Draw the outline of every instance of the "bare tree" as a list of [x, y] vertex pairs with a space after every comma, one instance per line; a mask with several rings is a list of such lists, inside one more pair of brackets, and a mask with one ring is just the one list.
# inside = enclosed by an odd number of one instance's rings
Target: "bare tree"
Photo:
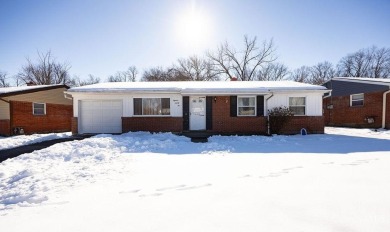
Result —
[[67, 63], [60, 63], [56, 62], [55, 57], [54, 59], [52, 55], [50, 50], [44, 54], [38, 52], [38, 58], [37, 63], [34, 64], [28, 57], [27, 60], [27, 65], [23, 66], [21, 72], [16, 76], [19, 80], [25, 83], [30, 83], [38, 85], [61, 84], [71, 84], [71, 79], [69, 73], [69, 69], [72, 67]]
[[372, 53], [372, 63], [371, 67], [370, 74], [369, 76], [373, 78], [390, 78], [390, 49], [388, 48], [382, 48], [378, 49], [375, 47], [371, 47]]
[[279, 81], [285, 79], [286, 77], [289, 73], [288, 67], [283, 64], [279, 63], [268, 63], [261, 69], [257, 72], [256, 80], [263, 81]]
[[336, 72], [331, 63], [327, 61], [323, 62], [322, 62], [315, 65], [310, 68], [311, 71], [309, 83], [317, 85], [320, 85], [324, 83], [334, 77], [335, 77], [336, 73]]
[[378, 48], [374, 46], [366, 49], [362, 49], [354, 53], [348, 55], [342, 58], [339, 62], [337, 66], [337, 73], [339, 76], [352, 77], [358, 77], [381, 78], [390, 78], [390, 48]]
[[135, 82], [138, 74], [138, 68], [137, 70], [136, 66], [130, 66], [126, 72], [127, 74], [128, 80], [132, 82]]
[[172, 80], [171, 76], [172, 76], [171, 74], [173, 70], [171, 69], [165, 70], [161, 67], [156, 67], [154, 68], [150, 68], [150, 69], [145, 71], [143, 74], [141, 81], [170, 81]]
[[136, 67], [135, 66], [131, 66], [125, 71], [119, 71], [114, 75], [109, 76], [108, 78], [108, 82], [135, 82], [138, 74], [138, 71]]
[[351, 77], [368, 77], [372, 59], [372, 55], [370, 51], [366, 49], [362, 49], [355, 53], [347, 55], [340, 60], [338, 66], [338, 72], [340, 76]]
[[308, 83], [310, 82], [311, 70], [311, 68], [306, 66], [303, 66], [299, 68], [292, 71], [289, 77], [289, 79], [290, 79], [297, 82]]
[[0, 87], [8, 87], [11, 85], [7, 82], [8, 76], [7, 78], [7, 73], [5, 72], [0, 71]]
[[226, 42], [219, 47], [215, 53], [208, 52], [207, 55], [211, 61], [214, 69], [217, 73], [224, 74], [228, 78], [233, 79], [231, 78], [236, 77], [242, 81], [249, 81], [253, 80], [256, 76], [258, 71], [262, 65], [273, 62], [277, 59], [274, 54], [275, 50], [273, 40], [268, 41], [264, 41], [260, 47], [257, 46], [257, 38], [255, 37], [252, 39], [248, 38], [248, 36], [244, 36], [244, 48], [242, 51], [238, 51]]
[[110, 75], [107, 80], [109, 82], [125, 82], [123, 81], [127, 78], [126, 77], [123, 73], [124, 72], [119, 71], [114, 75]]
[[178, 61], [178, 65], [173, 67], [176, 71], [176, 75], [177, 75], [175, 79], [187, 81], [212, 81], [217, 80], [219, 79], [218, 72], [214, 71], [212, 65], [210, 61], [196, 56], [192, 56], [186, 59], [179, 59]]
[[93, 84], [100, 83], [100, 78], [98, 77], [96, 77], [91, 74], [89, 74], [88, 77], [89, 78], [85, 80], [81, 80], [79, 77], [75, 77], [72, 79], [73, 81], [71, 85], [72, 86], [82, 86], [89, 85]]

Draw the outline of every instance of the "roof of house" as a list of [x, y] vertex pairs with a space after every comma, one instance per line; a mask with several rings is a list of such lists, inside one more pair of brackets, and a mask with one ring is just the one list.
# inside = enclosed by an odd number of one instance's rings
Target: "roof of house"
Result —
[[69, 88], [67, 85], [59, 84], [57, 85], [42, 85], [26, 86], [8, 87], [4, 87], [0, 88], [0, 97], [3, 97], [16, 95], [30, 93], [41, 91], [49, 90], [53, 89], [62, 88], [70, 89]]
[[103, 83], [71, 88], [67, 92], [71, 94], [77, 92], [91, 93], [106, 92], [113, 93], [136, 92], [159, 92], [188, 94], [211, 93], [215, 94], [230, 93], [267, 93], [277, 91], [327, 91], [326, 87], [290, 81], [182, 81], [180, 82], [117, 82]]
[[386, 78], [371, 78], [353, 77], [335, 77], [330, 80], [340, 81], [344, 81], [360, 83], [373, 84], [390, 86], [390, 79]]

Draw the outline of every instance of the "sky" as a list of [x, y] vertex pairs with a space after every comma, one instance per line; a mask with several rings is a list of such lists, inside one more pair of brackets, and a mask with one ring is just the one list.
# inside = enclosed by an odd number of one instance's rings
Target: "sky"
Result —
[[222, 43], [226, 41], [237, 49], [243, 48], [244, 35], [257, 38], [259, 43], [273, 39], [277, 50], [278, 61], [293, 69], [306, 65], [310, 66], [326, 60], [336, 64], [343, 56], [374, 45], [378, 47], [390, 47], [390, 0], [317, 0], [267, 0], [151, 0], [145, 1], [117, 0], [113, 1], [105, 0], [33, 0], [0, 0], [0, 71], [7, 72], [10, 77], [17, 74], [28, 58], [35, 62], [38, 52], [45, 53], [50, 50], [58, 62], [68, 62], [71, 66], [70, 73], [84, 79], [90, 74], [100, 77], [102, 81], [118, 71], [124, 71], [130, 66], [135, 65], [141, 74], [144, 70], [154, 67], [168, 67], [179, 59], [195, 55], [202, 56], [207, 51], [213, 51]]

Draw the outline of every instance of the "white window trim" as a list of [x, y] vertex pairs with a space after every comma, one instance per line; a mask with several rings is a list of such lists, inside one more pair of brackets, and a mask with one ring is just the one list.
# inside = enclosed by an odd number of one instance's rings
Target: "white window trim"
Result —
[[[171, 102], [171, 98], [169, 97], [135, 97], [132, 99], [133, 109], [133, 117], [172, 117], [172, 114], [171, 109], [172, 111]], [[136, 115], [134, 109], [134, 99], [139, 99], [137, 98], [144, 99], [159, 99], [168, 98], [169, 100], [170, 106], [169, 110], [170, 109], [169, 115], [144, 115], [143, 112], [143, 102], [141, 99], [142, 107], [142, 114], [140, 115]]]
[[[237, 106], [237, 117], [256, 117], [257, 115], [257, 97], [252, 95], [250, 96], [237, 96], [237, 100], [236, 104]], [[239, 115], [239, 107], [246, 107], [244, 106], [239, 106], [238, 101], [239, 103], [238, 99], [241, 98], [253, 98], [255, 99], [254, 108], [255, 108], [254, 111], [254, 115]], [[249, 107], [251, 107], [250, 105]]]
[[[360, 107], [364, 106], [364, 100], [365, 102], [364, 97], [365, 99], [364, 94], [365, 93], [361, 93], [357, 94], [351, 94], [350, 97], [350, 107]], [[355, 101], [362, 101], [360, 100], [352, 100], [353, 96], [357, 96], [355, 95], [363, 95], [363, 100], [362, 98], [363, 103], [362, 105], [358, 105], [354, 106], [351, 104]]]
[[304, 106], [305, 110], [305, 113], [302, 115], [295, 115], [294, 113], [294, 117], [297, 116], [297, 117], [302, 116], [307, 116], [307, 97], [305, 96], [289, 96], [288, 99], [288, 105], [289, 109], [291, 107], [289, 103], [290, 102], [290, 98], [305, 98], [305, 105], [296, 105], [294, 106], [300, 107]]
[[[42, 115], [46, 115], [46, 103], [34, 102], [32, 104], [32, 111], [33, 115], [41, 116]], [[44, 113], [42, 114], [35, 114], [35, 110], [33, 109], [35, 109], [34, 105], [36, 104], [43, 104], [44, 108]]]

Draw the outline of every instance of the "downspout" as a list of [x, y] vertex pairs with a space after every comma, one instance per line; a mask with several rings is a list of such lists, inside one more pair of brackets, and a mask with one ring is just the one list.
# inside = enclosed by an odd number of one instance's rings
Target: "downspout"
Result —
[[[271, 135], [270, 128], [270, 120], [268, 112], [267, 113], [267, 134], [270, 135]], [[267, 98], [266, 99], [266, 107], [268, 111], [268, 100], [274, 96], [274, 94], [272, 93], [270, 94], [272, 95]]]
[[389, 90], [383, 93], [383, 100], [382, 115], [382, 129], [384, 129], [386, 125], [385, 126], [386, 122], [386, 104], [387, 94], [390, 93], [390, 90]]

